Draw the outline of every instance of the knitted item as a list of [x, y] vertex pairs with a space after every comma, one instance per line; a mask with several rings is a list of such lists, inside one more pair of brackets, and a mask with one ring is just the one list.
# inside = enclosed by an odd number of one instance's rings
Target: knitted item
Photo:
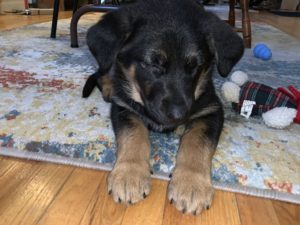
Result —
[[278, 88], [278, 92], [279, 90], [282, 94], [283, 93], [288, 96], [295, 101], [297, 106], [296, 105], [297, 113], [295, 119], [294, 117], [294, 122], [300, 124], [300, 91], [296, 90], [297, 89], [292, 86], [288, 86], [288, 90], [285, 90], [285, 89], [281, 87], [282, 88]]
[[[261, 115], [266, 112], [276, 107], [280, 107], [297, 108], [297, 102], [295, 98], [291, 98], [290, 94], [287, 94], [286, 91], [280, 91], [268, 86], [259, 83], [253, 82], [247, 82], [241, 87], [240, 94], [240, 99], [239, 103], [231, 103], [234, 110], [240, 113], [242, 105], [244, 100], [248, 100], [255, 101], [256, 103], [253, 108], [251, 116], [256, 115]], [[300, 122], [300, 115], [298, 109], [299, 118]], [[300, 102], [300, 95], [298, 100]]]

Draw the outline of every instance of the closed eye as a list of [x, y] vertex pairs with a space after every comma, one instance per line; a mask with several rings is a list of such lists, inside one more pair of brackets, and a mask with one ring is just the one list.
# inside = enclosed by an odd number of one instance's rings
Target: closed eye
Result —
[[148, 63], [144, 61], [143, 61], [141, 62], [140, 63], [140, 64], [143, 69], [147, 69], [151, 71], [154, 75], [159, 76], [163, 75], [166, 71], [166, 70], [167, 69], [162, 66], [157, 64], [152, 63]]
[[153, 73], [157, 76], [161, 76], [161, 75], [165, 74], [166, 70], [164, 67], [154, 64], [151, 64], [151, 69]]
[[186, 59], [184, 67], [186, 72], [189, 73], [193, 73], [198, 66], [198, 59], [195, 57], [191, 57]]

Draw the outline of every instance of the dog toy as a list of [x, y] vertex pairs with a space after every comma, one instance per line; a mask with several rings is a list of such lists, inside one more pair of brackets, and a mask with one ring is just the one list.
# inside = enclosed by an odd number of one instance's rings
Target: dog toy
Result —
[[272, 53], [270, 49], [264, 44], [257, 44], [253, 50], [253, 53], [256, 58], [259, 58], [266, 61], [270, 59], [271, 59], [272, 55]]
[[267, 126], [275, 128], [284, 128], [288, 126], [293, 122], [300, 124], [300, 92], [296, 90], [293, 86], [289, 86], [287, 90], [283, 88], [275, 89], [266, 85], [254, 82], [248, 80], [248, 75], [241, 71], [237, 71], [232, 74], [231, 81], [223, 83], [222, 89], [223, 95], [226, 100], [232, 103], [233, 109], [245, 117], [257, 115], [262, 116], [263, 120]]

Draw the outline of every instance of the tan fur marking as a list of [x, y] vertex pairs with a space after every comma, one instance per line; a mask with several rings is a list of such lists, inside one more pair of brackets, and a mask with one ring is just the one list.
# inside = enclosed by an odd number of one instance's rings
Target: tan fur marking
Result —
[[106, 101], [110, 101], [112, 97], [113, 93], [113, 86], [112, 81], [109, 76], [109, 75], [106, 74], [106, 75], [100, 77], [100, 82], [102, 89], [102, 93], [103, 97]]
[[150, 158], [150, 146], [148, 129], [144, 125], [142, 121], [135, 117], [131, 117], [133, 126], [131, 128], [125, 129], [119, 132], [117, 136], [117, 145], [118, 149], [116, 162], [114, 167], [108, 178], [108, 190], [112, 192], [113, 199], [117, 202], [131, 203], [135, 203], [143, 199], [147, 195], [149, 194], [151, 186], [149, 158]]
[[131, 65], [129, 68], [128, 70], [127, 68], [127, 73], [126, 74], [132, 78], [135, 78], [136, 73], [136, 69], [135, 65]]
[[211, 162], [214, 151], [214, 147], [205, 134], [206, 126], [203, 122], [198, 122], [194, 127], [185, 133], [182, 137], [177, 159], [176, 166], [174, 170], [173, 175], [168, 188], [168, 196], [169, 200], [173, 199], [173, 203], [176, 208], [181, 211], [184, 210], [189, 213], [199, 214], [204, 209], [210, 206], [212, 201], [213, 191], [211, 180]]
[[194, 96], [196, 100], [201, 94], [203, 94], [206, 84], [208, 80], [207, 76], [208, 74], [209, 68], [208, 70], [202, 71], [199, 77], [195, 91]]
[[189, 119], [191, 120], [207, 115], [217, 111], [218, 110], [219, 110], [221, 106], [217, 104], [211, 104], [213, 105], [208, 105], [208, 106], [202, 109], [198, 112], [197, 112], [190, 117]]
[[132, 128], [125, 129], [119, 132], [117, 139], [118, 150], [117, 161], [122, 163], [123, 159], [127, 161], [132, 158], [134, 160], [148, 160], [150, 156], [149, 157], [150, 152], [149, 151], [150, 147], [149, 136], [149, 132], [141, 120], [135, 117], [131, 117]]
[[140, 92], [140, 88], [135, 78], [136, 74], [136, 69], [135, 65], [131, 65], [128, 69], [123, 68], [123, 72], [124, 72], [126, 76], [130, 86], [128, 91], [132, 99], [137, 102], [143, 105], [145, 105], [144, 104], [141, 97]]
[[209, 168], [210, 170], [211, 161], [214, 151], [212, 143], [211, 143], [207, 137], [206, 138], [205, 132], [207, 128], [205, 124], [201, 122], [198, 122], [189, 130], [182, 136], [178, 157], [177, 159], [180, 164], [186, 163], [191, 167], [199, 168], [199, 162], [203, 164], [203, 168]]

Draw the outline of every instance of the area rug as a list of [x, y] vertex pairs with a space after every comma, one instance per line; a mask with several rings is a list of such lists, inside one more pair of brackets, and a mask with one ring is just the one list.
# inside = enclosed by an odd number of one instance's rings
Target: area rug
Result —
[[[0, 155], [60, 163], [96, 169], [110, 170], [115, 160], [115, 141], [109, 117], [110, 105], [104, 102], [99, 92], [95, 91], [89, 99], [81, 99], [81, 91], [85, 80], [96, 68], [96, 63], [89, 52], [85, 43], [85, 35], [87, 28], [98, 20], [99, 14], [92, 14], [83, 17], [80, 21], [79, 28], [79, 38], [80, 48], [74, 49], [70, 48], [69, 33], [69, 26], [70, 20], [59, 20], [57, 40], [49, 39], [50, 23], [45, 23], [33, 25], [0, 33]], [[260, 118], [245, 119], [232, 111], [229, 103], [224, 102], [226, 120], [219, 145], [213, 160], [212, 176], [215, 188], [219, 189], [282, 200], [296, 203], [300, 203], [300, 126], [295, 124], [285, 129], [277, 130], [266, 127]], [[254, 57], [250, 49], [246, 50], [244, 57], [233, 70], [244, 70], [251, 79], [275, 87], [292, 85], [300, 89], [300, 42], [272, 27], [267, 25], [254, 23], [252, 27], [253, 35], [253, 44], [264, 42], [272, 49], [273, 55], [271, 61], [263, 61]], [[157, 133], [151, 132], [151, 164], [156, 178], [167, 179], [174, 166], [180, 136], [175, 132], [167, 133]], [[216, 74], [214, 80], [218, 90], [225, 80]]]

